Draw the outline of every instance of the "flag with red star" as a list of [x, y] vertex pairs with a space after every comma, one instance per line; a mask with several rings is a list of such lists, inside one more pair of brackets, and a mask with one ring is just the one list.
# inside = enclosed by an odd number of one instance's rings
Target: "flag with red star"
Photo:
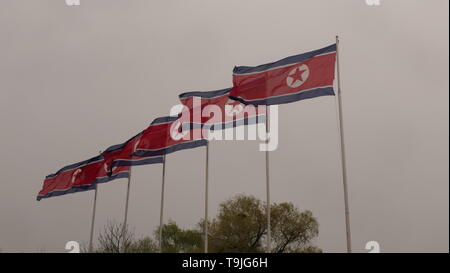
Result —
[[334, 95], [333, 83], [335, 70], [336, 48], [336, 43], [324, 48], [301, 54], [288, 57], [278, 61], [253, 67], [247, 66], [239, 66], [234, 68], [233, 73], [233, 87], [230, 93], [230, 98], [237, 100], [245, 104], [260, 105], [269, 105], [282, 104], [321, 96]]
[[148, 128], [143, 131], [139, 142], [136, 147], [136, 150], [133, 154], [133, 156], [145, 158], [146, 157], [151, 157], [163, 155], [186, 149], [190, 149], [206, 145], [207, 140], [202, 129], [198, 128], [186, 128], [182, 126], [181, 115], [176, 116], [169, 116], [156, 118], [150, 125]]
[[108, 168], [108, 173], [106, 174], [111, 174], [113, 168], [117, 168], [119, 166], [133, 166], [163, 163], [163, 156], [146, 157], [144, 158], [131, 155], [136, 151], [137, 147], [141, 140], [142, 134], [144, 132], [140, 132], [140, 133], [134, 136], [125, 142], [121, 144], [111, 146], [106, 149], [102, 154], [104, 158]]
[[265, 106], [255, 107], [245, 105], [238, 101], [230, 99], [229, 95], [232, 88], [227, 88], [225, 89], [210, 91], [202, 91], [186, 92], [179, 95], [180, 102], [185, 106], [181, 113], [183, 117], [181, 117], [183, 124], [189, 124], [191, 128], [202, 128], [206, 129], [217, 130], [258, 123], [264, 123], [265, 121], [266, 110]]
[[113, 167], [109, 174], [108, 165], [103, 156], [99, 155], [90, 159], [66, 166], [55, 173], [47, 176], [44, 181], [42, 189], [39, 192], [37, 198], [38, 201], [42, 199], [72, 193], [94, 189], [96, 184], [108, 182], [120, 178], [125, 178], [129, 177], [130, 166], [123, 166]]

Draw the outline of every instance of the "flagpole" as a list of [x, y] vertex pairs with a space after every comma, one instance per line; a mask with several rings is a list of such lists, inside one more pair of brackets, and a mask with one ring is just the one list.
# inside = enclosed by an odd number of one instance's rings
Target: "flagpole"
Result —
[[162, 242], [163, 222], [163, 216], [164, 204], [164, 200], [165, 180], [165, 175], [166, 159], [166, 155], [164, 155], [163, 158], [162, 180], [161, 191], [161, 195], [160, 214], [159, 235], [159, 249], [161, 254], [163, 252], [162, 247]]
[[95, 186], [95, 190], [94, 199], [93, 208], [91, 224], [90, 236], [89, 245], [89, 252], [92, 252], [93, 250], [93, 240], [94, 226], [96, 210], [97, 196], [97, 189], [98, 185], [96, 183]]
[[209, 188], [208, 190], [209, 176], [209, 140], [206, 144], [206, 151], [205, 180], [205, 213], [204, 217], [205, 221], [204, 228], [204, 252], [208, 254], [208, 194]]
[[[94, 227], [96, 211], [97, 195], [98, 188], [98, 184], [95, 184], [95, 190], [93, 208], [91, 223], [91, 226], [89, 243], [88, 249], [90, 253], [91, 252], [93, 251], [93, 241]], [[99, 151], [100, 154], [102, 154], [102, 151]]]
[[350, 253], [352, 252], [351, 245], [350, 220], [349, 205], [348, 198], [347, 175], [347, 170], [345, 152], [345, 148], [344, 133], [343, 124], [342, 101], [342, 96], [340, 76], [339, 51], [339, 38], [336, 34], [336, 46], [337, 68], [337, 72], [338, 94], [337, 99], [338, 97], [338, 112], [339, 126], [340, 140], [341, 156], [342, 174], [344, 195], [345, 215], [346, 228], [346, 232], [347, 252]]
[[[123, 241], [125, 238], [125, 234], [127, 227], [128, 210], [129, 204], [130, 185], [131, 183], [131, 167], [130, 167], [128, 179], [127, 186], [126, 201], [125, 206], [124, 223], [123, 221], [122, 233]], [[124, 248], [123, 250], [125, 250]]]
[[270, 223], [271, 219], [270, 210], [270, 189], [269, 168], [269, 152], [268, 148], [269, 142], [269, 128], [270, 110], [270, 106], [266, 106], [266, 118], [265, 122], [266, 130], [266, 158], [265, 162], [266, 164], [265, 168], [266, 172], [266, 203], [267, 225], [267, 248], [266, 252], [269, 253], [271, 252], [271, 227]]

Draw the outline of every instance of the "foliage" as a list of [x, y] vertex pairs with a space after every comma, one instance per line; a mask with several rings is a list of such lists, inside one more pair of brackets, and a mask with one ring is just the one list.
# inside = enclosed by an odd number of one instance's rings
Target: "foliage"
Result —
[[[239, 195], [226, 201], [220, 205], [220, 212], [210, 225], [209, 234], [209, 247], [212, 252], [265, 252], [267, 243], [267, 216], [265, 203], [252, 196]], [[302, 212], [291, 203], [271, 204], [271, 252], [281, 253], [290, 252], [305, 252], [314, 250], [315, 253], [321, 249], [313, 247], [309, 244], [311, 240], [318, 236], [318, 222], [308, 210]]]
[[[267, 216], [265, 203], [252, 196], [238, 195], [220, 204], [218, 216], [208, 222], [208, 244], [209, 252], [219, 252], [252, 253], [265, 252], [267, 243]], [[312, 240], [318, 236], [318, 222], [310, 210], [301, 211], [291, 203], [278, 203], [270, 205], [271, 215], [271, 252], [282, 253], [321, 253], [321, 249], [311, 244]], [[154, 231], [153, 238], [145, 237], [136, 240], [133, 233], [128, 227], [116, 222], [108, 222], [98, 237], [98, 248], [93, 251], [97, 252], [114, 253], [120, 252], [131, 253], [140, 253], [159, 252], [159, 227]], [[205, 221], [202, 219], [194, 229], [181, 229], [173, 220], [163, 226], [162, 233], [162, 252], [169, 253], [196, 253], [203, 252], [204, 242], [203, 233]]]
[[261, 252], [261, 240], [266, 232], [266, 218], [262, 202], [251, 196], [245, 196], [241, 195], [220, 204], [219, 213], [217, 218], [213, 219], [210, 225], [209, 232], [209, 247], [212, 252]]
[[[203, 240], [202, 235], [202, 231], [198, 230], [192, 230], [188, 229], [184, 230], [178, 227], [174, 221], [169, 221], [168, 224], [163, 225], [162, 236], [162, 249], [164, 253], [191, 253], [202, 252]], [[160, 231], [158, 227], [154, 233], [155, 238], [158, 238], [159, 243], [159, 233]]]

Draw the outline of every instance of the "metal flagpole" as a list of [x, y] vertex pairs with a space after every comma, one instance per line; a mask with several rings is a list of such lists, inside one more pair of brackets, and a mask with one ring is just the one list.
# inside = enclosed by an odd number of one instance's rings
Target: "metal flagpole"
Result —
[[[98, 184], [95, 184], [95, 190], [94, 199], [92, 216], [91, 225], [90, 236], [88, 249], [90, 253], [91, 252], [93, 251], [93, 242], [94, 226], [96, 211], [97, 193]], [[102, 152], [103, 151], [99, 151], [100, 155]]]
[[266, 130], [266, 203], [267, 225], [267, 248], [266, 252], [269, 253], [271, 252], [271, 227], [270, 223], [271, 219], [270, 214], [270, 189], [269, 168], [269, 153], [268, 149], [269, 139], [269, 128], [270, 110], [270, 106], [266, 106], [266, 118], [265, 122]]
[[159, 235], [159, 249], [161, 254], [163, 252], [162, 247], [162, 242], [163, 222], [163, 217], [164, 203], [164, 199], [165, 179], [165, 175], [166, 159], [166, 155], [164, 155], [163, 158], [162, 180], [161, 193], [160, 215]]
[[209, 140], [206, 144], [206, 156], [205, 175], [205, 214], [204, 219], [205, 217], [204, 232], [204, 252], [208, 254], [208, 192], [209, 172]]
[[96, 183], [95, 187], [95, 191], [93, 207], [92, 217], [91, 226], [90, 234], [89, 247], [89, 252], [92, 252], [93, 250], [93, 240], [94, 226], [96, 210], [97, 194], [97, 189], [98, 185]]
[[129, 202], [130, 187], [131, 181], [131, 166], [130, 168], [127, 185], [126, 201], [125, 208], [124, 220], [122, 229], [122, 233], [123, 241], [125, 238], [125, 234], [127, 227], [128, 210]]
[[340, 37], [336, 36], [336, 49], [337, 65], [337, 69], [338, 97], [337, 95], [338, 101], [338, 110], [339, 128], [340, 138], [341, 158], [342, 172], [344, 195], [345, 214], [346, 228], [347, 250], [348, 253], [352, 253], [351, 246], [350, 219], [349, 210], [348, 194], [347, 179], [347, 172], [345, 152], [344, 133], [343, 125], [342, 102], [342, 97], [340, 77], [339, 52], [339, 38]]

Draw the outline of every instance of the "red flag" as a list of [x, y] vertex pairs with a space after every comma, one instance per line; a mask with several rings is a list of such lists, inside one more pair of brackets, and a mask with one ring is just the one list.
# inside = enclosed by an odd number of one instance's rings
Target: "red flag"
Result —
[[100, 155], [87, 160], [64, 167], [57, 172], [46, 177], [44, 181], [43, 187], [39, 192], [37, 198], [38, 201], [44, 198], [82, 191], [90, 190], [94, 188], [97, 183], [103, 183], [118, 178], [124, 178], [129, 176], [129, 167], [126, 166], [113, 168], [111, 175], [108, 176], [107, 171], [108, 168], [105, 159]]
[[275, 62], [254, 67], [249, 67], [245, 66], [235, 67], [233, 71], [233, 88], [230, 94], [231, 98], [240, 101], [245, 104], [262, 105], [267, 105], [282, 104], [315, 97], [329, 95], [334, 95], [333, 84], [335, 67], [336, 49], [336, 44], [313, 51], [289, 57]]
[[114, 145], [106, 149], [102, 154], [105, 159], [108, 168], [111, 172], [111, 167], [124, 166], [133, 166], [151, 164], [159, 163], [163, 163], [163, 157], [161, 156], [146, 157], [144, 158], [131, 155], [136, 151], [137, 147], [141, 140], [142, 132], [141, 132], [128, 140], [122, 144]]
[[180, 100], [187, 108], [182, 113], [183, 116], [187, 114], [188, 120], [186, 121], [186, 118], [182, 117], [183, 122], [190, 122], [192, 128], [221, 129], [257, 123], [265, 121], [266, 108], [263, 105], [258, 108], [251, 106], [247, 106], [238, 101], [229, 99], [231, 88], [227, 88], [221, 90], [202, 92], [187, 92], [179, 95]]
[[141, 139], [133, 156], [145, 157], [163, 155], [181, 150], [193, 148], [206, 145], [207, 141], [202, 135], [201, 130], [197, 129], [190, 130], [182, 127], [182, 123], [179, 117], [168, 116], [155, 119], [147, 129], [143, 131]]

